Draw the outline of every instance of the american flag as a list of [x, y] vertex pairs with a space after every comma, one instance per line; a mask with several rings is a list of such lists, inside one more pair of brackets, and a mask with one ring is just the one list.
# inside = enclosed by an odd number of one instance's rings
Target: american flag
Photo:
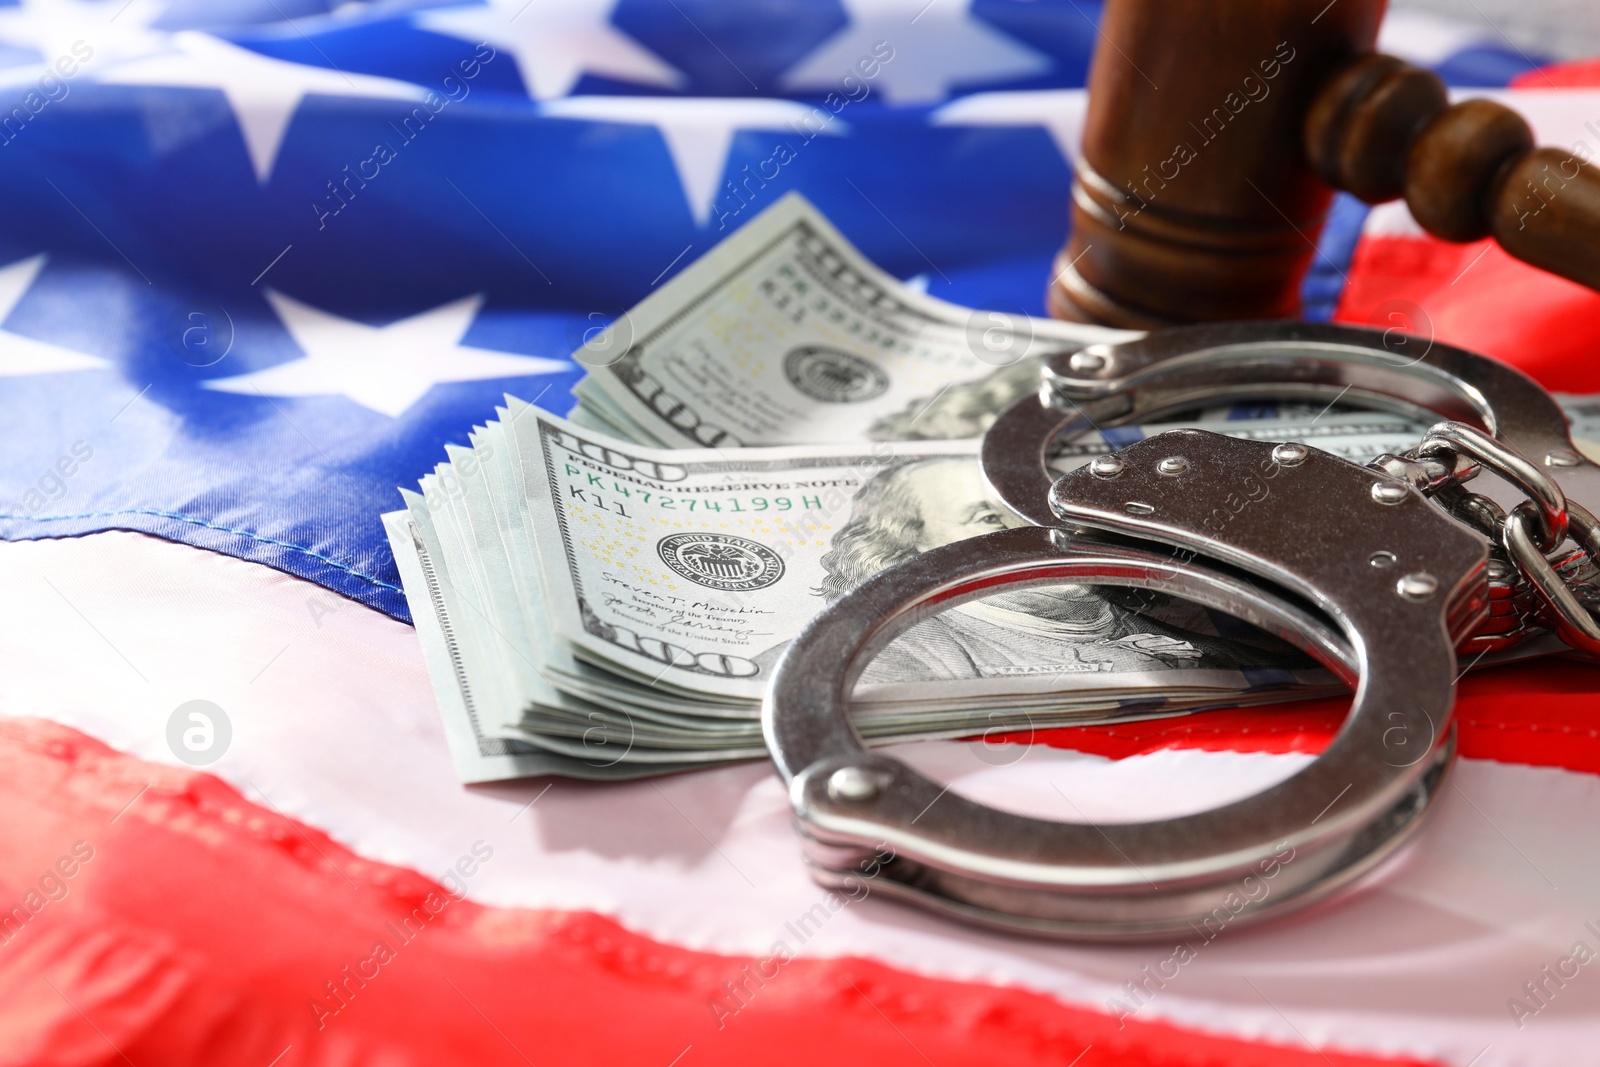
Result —
[[[0, 1065], [707, 1064], [1350, 1064], [1567, 1065], [1589, 1061], [1600, 1020], [1599, 702], [1587, 667], [1550, 661], [1474, 675], [1461, 685], [1462, 760], [1449, 798], [1404, 868], [1345, 905], [1206, 944], [1103, 949], [988, 935], [880, 902], [827, 895], [806, 878], [777, 778], [753, 764], [618, 786], [543, 780], [464, 789], [456, 781], [379, 516], [509, 391], [565, 412], [578, 343], [786, 191], [799, 189], [877, 263], [944, 299], [1039, 314], [1049, 262], [1067, 230], [1070, 175], [1099, 7], [1090, 0], [500, 0], [454, 4], [288, 0], [20, 0], [0, 10], [0, 590], [0, 1006]], [[1338, 202], [1304, 291], [1307, 316], [1387, 324], [1396, 307], [1437, 337], [1506, 358], [1562, 391], [1600, 392], [1600, 297], [1515, 262], [1487, 244], [1448, 246], [1424, 236], [1402, 207]], [[1338, 729], [1339, 707], [1314, 705], [1079, 731], [1009, 773], [1077, 775], [1104, 784], [1095, 818], [1124, 818], [1286, 777]], [[1600, 64], [1551, 65], [1485, 26], [1397, 12], [1379, 45], [1523, 111], [1543, 143], [1600, 147]], [[199, 731], [211, 762], [179, 759], [186, 731]]]

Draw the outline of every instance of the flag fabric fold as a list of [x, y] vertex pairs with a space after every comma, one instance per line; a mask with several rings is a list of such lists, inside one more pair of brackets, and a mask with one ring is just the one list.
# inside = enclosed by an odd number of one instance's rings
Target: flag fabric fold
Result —
[[[967, 929], [875, 899], [831, 896], [807, 879], [776, 777], [758, 763], [617, 786], [543, 780], [463, 789], [454, 778], [380, 516], [510, 391], [558, 413], [570, 407], [577, 345], [788, 190], [802, 191], [878, 264], [937, 296], [979, 308], [1040, 313], [1050, 261], [1062, 238], [1098, 4], [1073, 0], [844, 0], [393, 3], [21, 0], [0, 14], [0, 405], [0, 576], [15, 606], [1, 618], [0, 827], [0, 1064], [706, 1063], [851, 1061], [1052, 1064], [1568, 1064], [1582, 1059], [1600, 1010], [1589, 958], [1600, 949], [1600, 886], [1587, 859], [1600, 809], [1600, 746], [1589, 667], [1535, 662], [1470, 676], [1460, 685], [1462, 762], [1437, 817], [1402, 864], [1347, 902], [1256, 930], [1127, 949], [1040, 943]], [[1450, 246], [1422, 235], [1402, 207], [1339, 200], [1304, 288], [1307, 316], [1405, 328], [1502, 357], [1565, 392], [1599, 392], [1600, 298], [1480, 245]], [[1097, 819], [1133, 818], [1223, 799], [1293, 774], [1334, 732], [1343, 709], [1324, 704], [1054, 733], [1011, 768], [986, 765], [960, 745], [907, 746], [904, 756], [993, 801], [1044, 805], [1057, 785]], [[1600, 81], [1591, 62], [1546, 67], [1489, 30], [1397, 11], [1381, 46], [1439, 71], [1460, 95], [1489, 93], [1526, 114], [1544, 142], [1600, 146]], [[183, 737], [225, 738], [216, 761], [191, 765]]]

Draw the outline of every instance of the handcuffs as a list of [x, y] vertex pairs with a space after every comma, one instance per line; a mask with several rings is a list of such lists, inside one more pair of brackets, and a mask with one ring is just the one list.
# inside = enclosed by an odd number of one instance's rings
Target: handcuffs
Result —
[[[870, 863], [878, 892], [993, 928], [1077, 939], [1137, 940], [1253, 922], [1339, 892], [1398, 852], [1437, 800], [1454, 754], [1453, 693], [1462, 659], [1553, 631], [1578, 651], [1600, 655], [1600, 629], [1591, 613], [1600, 524], [1578, 501], [1600, 501], [1600, 470], [1575, 448], [1557, 402], [1519, 370], [1437, 342], [1416, 359], [1398, 358], [1380, 331], [1307, 323], [1241, 323], [1178, 328], [1046, 359], [1040, 391], [1003, 412], [982, 441], [983, 472], [996, 499], [1031, 524], [940, 547], [878, 574], [829, 606], [793, 641], [774, 674], [763, 710], [764, 737], [789, 796], [812, 876], [824, 886], [848, 887]], [[1255, 795], [1205, 812], [1140, 823], [1060, 823], [994, 810], [959, 795], [862, 742], [848, 719], [847, 700], [867, 663], [900, 634], [933, 614], [998, 591], [1065, 582], [1155, 589], [1240, 618], [1299, 647], [1354, 688], [1352, 710], [1328, 749], [1293, 776]], [[1205, 404], [1263, 397], [1338, 400], [1409, 414], [1445, 415], [1415, 449], [1361, 466], [1304, 444], [1244, 441], [1199, 430], [1168, 430], [1052, 480], [1045, 465], [1057, 442], [1093, 429], [1150, 420]], [[1508, 510], [1464, 484], [1486, 467], [1522, 498]]]

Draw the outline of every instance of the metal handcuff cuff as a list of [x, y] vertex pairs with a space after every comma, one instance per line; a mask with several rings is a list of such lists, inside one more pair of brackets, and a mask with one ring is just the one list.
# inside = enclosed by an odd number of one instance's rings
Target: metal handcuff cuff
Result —
[[[1175, 329], [1047, 359], [1039, 397], [1022, 400], [997, 419], [981, 446], [985, 475], [997, 499], [1034, 524], [936, 548], [872, 578], [822, 611], [791, 645], [775, 672], [763, 711], [764, 736], [788, 793], [813, 878], [841, 888], [871, 867], [875, 891], [990, 927], [1079, 939], [1135, 940], [1243, 924], [1326, 897], [1352, 884], [1398, 850], [1437, 799], [1455, 750], [1452, 710], [1458, 651], [1503, 647], [1551, 627], [1576, 649], [1600, 653], [1600, 629], [1587, 610], [1600, 529], [1579, 500], [1600, 500], [1600, 470], [1573, 447], [1560, 406], [1531, 379], [1483, 356], [1435, 343], [1420, 360], [1399, 360], [1378, 331], [1305, 323], [1241, 323]], [[996, 591], [1065, 583], [1154, 589], [1238, 617], [1301, 648], [1355, 689], [1351, 712], [1327, 750], [1293, 776], [1257, 794], [1208, 811], [1155, 821], [1098, 825], [1054, 822], [988, 809], [863, 744], [847, 717], [848, 696], [870, 659], [918, 621]], [[1446, 416], [1413, 451], [1362, 466], [1299, 443], [1261, 443], [1192, 430], [1162, 432], [1051, 481], [1045, 465], [1054, 441], [1089, 429], [1150, 419], [1214, 402], [1264, 397], [1345, 398], [1367, 407]], [[1527, 496], [1509, 511], [1461, 486], [1484, 466]], [[1581, 546], [1576, 554], [1555, 554], [1569, 536]]]

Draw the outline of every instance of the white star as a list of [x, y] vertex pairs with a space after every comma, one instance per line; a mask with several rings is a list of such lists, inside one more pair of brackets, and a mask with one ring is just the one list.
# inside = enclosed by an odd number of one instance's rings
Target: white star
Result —
[[972, 94], [955, 100], [933, 112], [929, 119], [936, 125], [971, 126], [1039, 126], [1047, 130], [1064, 159], [1073, 165], [1079, 155], [1087, 101], [1086, 93], [1081, 88], [1031, 91], [1008, 91]]
[[172, 36], [178, 51], [118, 65], [100, 79], [106, 84], [218, 89], [225, 95], [235, 115], [258, 181], [267, 182], [288, 126], [302, 99], [309, 94], [421, 101], [425, 90], [408, 82], [305, 65], [272, 58], [203, 33], [184, 31]]
[[582, 96], [546, 102], [543, 112], [555, 117], [621, 124], [655, 126], [666, 144], [691, 213], [699, 226], [706, 225], [718, 195], [735, 131], [743, 129], [791, 132], [787, 142], [793, 150], [819, 132], [838, 136], [849, 127], [825, 110], [798, 102], [765, 98], [705, 98]]
[[165, 43], [166, 35], [149, 27], [162, 16], [167, 5], [161, 0], [132, 0], [123, 6], [113, 2], [86, 2], [82, 0], [21, 0], [19, 6], [0, 8], [0, 41], [37, 51], [46, 66], [64, 58], [83, 67], [105, 64], [108, 60], [155, 51]]
[[485, 5], [426, 12], [416, 16], [416, 26], [473, 42], [486, 42], [513, 55], [523, 82], [534, 99], [545, 100], [567, 95], [585, 72], [629, 82], [675, 88], [682, 84], [682, 74], [616, 28], [610, 18], [617, 1], [596, 3], [592, 0], [489, 0]]
[[335, 316], [268, 289], [266, 297], [305, 356], [267, 369], [204, 382], [205, 388], [239, 394], [284, 397], [343, 395], [361, 406], [397, 418], [421, 399], [435, 384], [540, 375], [570, 369], [569, 361], [509, 354], [459, 344], [484, 300], [481, 294], [463, 298], [384, 326], [373, 326]]
[[972, 0], [841, 0], [850, 22], [783, 75], [782, 81], [787, 90], [838, 89], [846, 74], [859, 79], [858, 62], [874, 57], [874, 48], [885, 44], [893, 48], [892, 58], [881, 64], [872, 84], [892, 103], [917, 104], [944, 100], [953, 86], [964, 83], [1004, 81], [1046, 73], [1052, 66], [1051, 58], [1010, 38], [971, 14]]
[[[108, 360], [44, 342], [0, 328], [0, 376], [22, 376], [81, 370], [110, 368], [113, 364]], [[0, 268], [0, 324], [5, 321], [33, 283], [46, 260], [46, 256], [42, 254]]]

